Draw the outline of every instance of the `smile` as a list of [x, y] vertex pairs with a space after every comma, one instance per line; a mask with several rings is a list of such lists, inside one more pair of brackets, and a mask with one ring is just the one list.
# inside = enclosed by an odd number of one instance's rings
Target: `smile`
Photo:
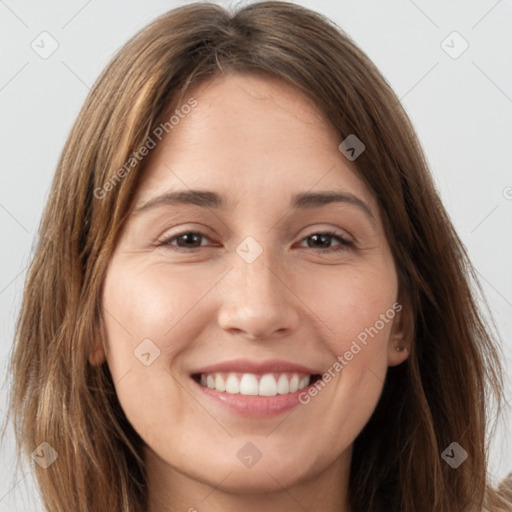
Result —
[[252, 373], [220, 372], [204, 373], [193, 375], [194, 380], [202, 386], [219, 392], [231, 394], [238, 394], [248, 396], [265, 396], [269, 397], [294, 393], [303, 389], [319, 379], [320, 375], [313, 375], [301, 373], [288, 372], [257, 374]]

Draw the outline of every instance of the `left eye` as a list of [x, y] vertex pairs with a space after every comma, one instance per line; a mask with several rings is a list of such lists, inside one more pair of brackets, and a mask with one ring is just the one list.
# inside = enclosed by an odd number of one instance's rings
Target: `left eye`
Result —
[[[176, 235], [164, 240], [158, 244], [160, 246], [171, 247], [172, 250], [190, 252], [202, 246], [201, 241], [202, 238], [209, 239], [207, 236], [199, 232], [190, 231]], [[346, 250], [354, 246], [353, 242], [346, 239], [340, 234], [332, 231], [314, 233], [303, 239], [303, 241], [312, 240], [314, 244], [330, 245], [331, 240], [337, 240], [340, 245], [333, 247], [313, 247], [308, 244], [309, 248], [315, 249], [320, 252], [326, 252]], [[176, 240], [177, 244], [174, 243]]]
[[338, 246], [325, 248], [320, 246], [319, 248], [313, 247], [313, 248], [321, 252], [331, 252], [338, 251], [347, 250], [353, 247], [354, 245], [352, 242], [344, 238], [341, 234], [331, 231], [323, 232], [315, 233], [310, 235], [303, 240], [311, 239], [316, 243], [327, 244], [334, 239], [338, 240], [340, 243]]

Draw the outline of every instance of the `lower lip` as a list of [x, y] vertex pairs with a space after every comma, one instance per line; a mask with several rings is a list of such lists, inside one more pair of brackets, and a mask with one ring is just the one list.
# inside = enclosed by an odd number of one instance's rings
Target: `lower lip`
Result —
[[291, 393], [273, 396], [268, 396], [233, 394], [217, 391], [204, 386], [192, 379], [205, 395], [230, 411], [243, 416], [260, 417], [273, 417], [288, 411], [301, 404], [298, 397], [302, 393], [307, 392], [309, 385], [295, 393]]

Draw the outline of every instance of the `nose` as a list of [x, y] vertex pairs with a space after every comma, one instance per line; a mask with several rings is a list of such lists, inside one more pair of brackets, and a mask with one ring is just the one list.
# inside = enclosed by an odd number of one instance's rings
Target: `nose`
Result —
[[278, 336], [286, 336], [296, 328], [299, 322], [300, 316], [298, 309], [300, 302], [295, 296], [283, 272], [275, 265], [270, 266], [264, 251], [256, 261], [249, 264], [241, 259], [236, 260], [233, 268], [222, 281], [220, 292], [222, 300], [218, 315], [218, 321], [221, 328], [232, 333], [240, 335], [250, 339], [266, 339]]

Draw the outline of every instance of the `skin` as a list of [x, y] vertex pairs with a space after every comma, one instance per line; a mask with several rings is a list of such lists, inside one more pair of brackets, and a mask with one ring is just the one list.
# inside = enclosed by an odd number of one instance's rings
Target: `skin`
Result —
[[[219, 511], [349, 511], [347, 489], [353, 442], [371, 416], [381, 394], [388, 366], [402, 364], [409, 351], [397, 352], [396, 345], [408, 347], [406, 304], [310, 402], [274, 418], [250, 419], [228, 412], [205, 396], [189, 376], [198, 367], [240, 357], [257, 360], [278, 358], [327, 371], [363, 330], [371, 326], [399, 300], [396, 269], [373, 194], [356, 175], [353, 165], [338, 151], [339, 139], [309, 99], [277, 80], [247, 75], [230, 75], [195, 87], [190, 93], [199, 103], [152, 151], [134, 202], [135, 209], [164, 192], [193, 189], [213, 190], [228, 197], [228, 208], [218, 209], [182, 204], [164, 205], [129, 215], [109, 264], [103, 288], [107, 345], [97, 344], [89, 359], [94, 364], [108, 363], [123, 411], [146, 444], [145, 452], [151, 512], [198, 510]], [[354, 194], [368, 205], [373, 218], [351, 203], [333, 203], [312, 209], [291, 210], [290, 197], [299, 192], [341, 190]], [[235, 250], [247, 236], [253, 236], [264, 252], [250, 265]], [[150, 338], [161, 354], [147, 367], [133, 353], [142, 340]], [[236, 455], [247, 442], [253, 443], [263, 456], [253, 467], [245, 468]], [[348, 248], [334, 237], [324, 242], [309, 237], [332, 229], [356, 245]], [[186, 232], [200, 232], [205, 236], [194, 239], [173, 238], [171, 247], [156, 244]], [[321, 253], [321, 249], [342, 247], [339, 252]]]

